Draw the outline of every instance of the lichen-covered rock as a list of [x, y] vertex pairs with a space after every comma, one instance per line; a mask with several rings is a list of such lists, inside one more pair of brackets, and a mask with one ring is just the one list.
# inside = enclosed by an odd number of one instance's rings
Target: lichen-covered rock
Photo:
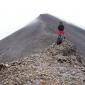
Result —
[[85, 85], [85, 68], [82, 64], [81, 58], [80, 55], [79, 55], [77, 50], [71, 42], [66, 40], [66, 41], [62, 42], [64, 43], [60, 45], [56, 45], [55, 43], [51, 45], [39, 54], [38, 52], [38, 54], [34, 54], [18, 61], [13, 62], [8, 64], [8, 66], [6, 66], [7, 69], [0, 70], [0, 85]]

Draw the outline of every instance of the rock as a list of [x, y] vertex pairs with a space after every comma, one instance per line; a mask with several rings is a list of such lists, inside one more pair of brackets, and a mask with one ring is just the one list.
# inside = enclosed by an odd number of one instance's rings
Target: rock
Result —
[[0, 64], [0, 71], [6, 69], [7, 65], [8, 64], [4, 65], [6, 64]]
[[[47, 48], [45, 48], [45, 50], [38, 54], [32, 54], [32, 55], [17, 61], [7, 64], [0, 64], [0, 70], [3, 70], [1, 71], [0, 72], [0, 85], [85, 85], [85, 66], [82, 65], [80, 55], [76, 53], [78, 52], [76, 50], [70, 41], [64, 41], [66, 42], [62, 42], [64, 43], [60, 45], [57, 45], [53, 43], [53, 45], [51, 45]], [[4, 69], [7, 68], [6, 70]]]
[[68, 60], [63, 59], [60, 59], [56, 60], [60, 63], [63, 63], [67, 61]]

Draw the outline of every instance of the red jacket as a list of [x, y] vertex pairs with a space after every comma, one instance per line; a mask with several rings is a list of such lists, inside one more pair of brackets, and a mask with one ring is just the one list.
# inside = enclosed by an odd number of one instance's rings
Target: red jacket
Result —
[[64, 36], [64, 31], [58, 31], [57, 34], [63, 36]]

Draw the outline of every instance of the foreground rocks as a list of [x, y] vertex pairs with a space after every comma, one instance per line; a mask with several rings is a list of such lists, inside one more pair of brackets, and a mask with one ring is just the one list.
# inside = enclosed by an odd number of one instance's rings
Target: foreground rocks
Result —
[[[84, 67], [82, 62], [81, 57], [78, 53], [78, 52], [75, 46], [70, 42], [66, 40], [65, 40], [62, 45], [58, 45], [58, 46], [54, 43], [39, 54], [35, 54], [27, 57], [23, 59], [21, 59], [18, 61], [13, 62], [11, 63], [5, 64], [3, 65], [1, 70], [0, 71], [0, 85], [85, 85], [85, 67]], [[4, 65], [4, 69], [3, 67]]]

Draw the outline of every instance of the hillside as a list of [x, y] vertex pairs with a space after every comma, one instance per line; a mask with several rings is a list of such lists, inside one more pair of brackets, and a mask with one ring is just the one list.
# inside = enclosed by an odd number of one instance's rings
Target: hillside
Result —
[[[28, 24], [24, 27], [7, 37], [0, 41], [0, 62], [4, 63], [8, 62], [17, 61], [15, 60], [23, 58], [29, 55], [39, 53], [50, 45], [54, 42], [56, 41], [57, 35], [57, 33], [56, 35], [58, 25], [61, 20], [51, 15], [47, 14], [40, 14], [32, 23]], [[68, 23], [64, 21], [63, 21], [65, 28], [65, 34], [66, 38], [74, 44], [75, 44], [80, 53], [83, 57], [82, 58], [83, 64], [85, 61], [85, 51], [84, 53], [85, 49], [85, 31], [78, 27]]]
[[54, 43], [51, 44], [53, 45], [50, 45], [41, 52], [39, 53], [26, 56], [26, 58], [23, 58], [14, 62], [2, 64], [0, 64], [0, 85], [85, 85], [85, 67], [82, 62], [81, 60], [81, 56], [80, 56], [76, 47], [70, 41], [66, 40], [61, 45], [57, 45]]

